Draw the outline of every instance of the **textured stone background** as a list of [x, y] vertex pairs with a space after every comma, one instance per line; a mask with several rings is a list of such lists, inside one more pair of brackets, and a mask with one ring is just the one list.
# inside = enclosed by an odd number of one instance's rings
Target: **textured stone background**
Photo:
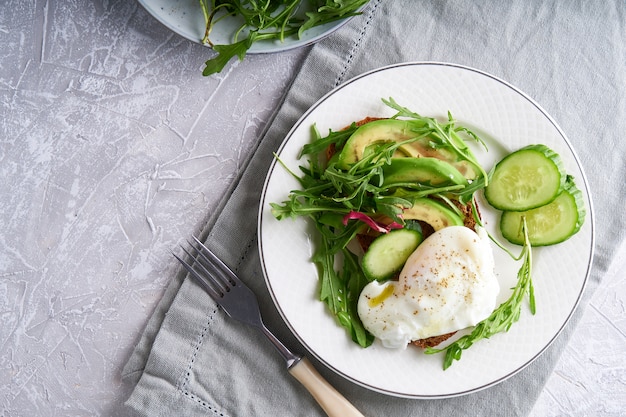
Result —
[[[131, 389], [120, 382], [120, 372], [170, 277], [180, 270], [168, 252], [187, 236], [199, 231], [240, 169], [243, 162], [277, 106], [306, 50], [249, 57], [243, 62], [228, 66], [221, 75], [205, 79], [200, 72], [211, 51], [174, 34], [159, 24], [134, 1], [47, 1], [3, 0], [0, 15], [0, 416], [108, 415], [114, 404], [124, 401]], [[624, 274], [626, 247], [619, 257], [593, 299], [534, 411], [532, 417], [570, 415], [626, 416], [626, 284]]]

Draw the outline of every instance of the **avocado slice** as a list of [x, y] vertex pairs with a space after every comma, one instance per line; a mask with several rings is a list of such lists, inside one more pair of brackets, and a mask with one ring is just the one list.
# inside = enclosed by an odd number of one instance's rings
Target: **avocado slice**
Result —
[[459, 226], [464, 225], [462, 217], [448, 207], [444, 204], [428, 198], [419, 198], [414, 200], [411, 208], [404, 210], [403, 215], [403, 220], [420, 220], [432, 226], [435, 231], [439, 230], [445, 227], [458, 225]]
[[[412, 127], [423, 126], [423, 122], [411, 120], [382, 119], [367, 123], [359, 127], [350, 137], [346, 142], [338, 157], [338, 166], [343, 169], [348, 169], [349, 165], [354, 163], [362, 158], [366, 148], [372, 144], [386, 142], [401, 142], [416, 138], [419, 134], [413, 131]], [[421, 156], [417, 148], [411, 147], [407, 145], [399, 148], [400, 155], [417, 157]]]
[[399, 183], [420, 183], [429, 184], [435, 186], [448, 185], [467, 185], [468, 181], [456, 168], [449, 163], [436, 158], [428, 157], [421, 157], [419, 158], [392, 158], [389, 165], [383, 166], [383, 173], [384, 177], [383, 186], [388, 186]]
[[467, 179], [475, 179], [477, 174], [471, 164], [460, 158], [452, 149], [432, 146], [432, 138], [423, 135], [424, 121], [418, 120], [384, 119], [379, 119], [362, 125], [354, 131], [337, 157], [337, 166], [341, 169], [349, 169], [350, 165], [360, 160], [363, 156], [367, 147], [377, 143], [411, 141], [399, 147], [393, 156], [397, 158], [402, 157], [432, 157], [449, 163], [453, 166]]

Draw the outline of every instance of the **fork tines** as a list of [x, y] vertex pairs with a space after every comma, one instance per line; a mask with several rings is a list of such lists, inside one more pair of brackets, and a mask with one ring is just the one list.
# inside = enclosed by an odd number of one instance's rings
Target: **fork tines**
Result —
[[188, 250], [183, 246], [181, 246], [183, 250], [194, 262], [190, 263], [173, 254], [182, 264], [194, 279], [207, 290], [212, 297], [218, 299], [224, 297], [225, 293], [229, 291], [238, 284], [239, 280], [231, 270], [214, 254], [194, 236], [193, 237], [195, 244], [188, 242], [195, 255]]

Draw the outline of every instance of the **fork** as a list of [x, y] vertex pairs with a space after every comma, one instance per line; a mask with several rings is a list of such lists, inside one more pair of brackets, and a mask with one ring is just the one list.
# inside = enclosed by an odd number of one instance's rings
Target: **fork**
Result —
[[189, 274], [211, 297], [223, 310], [228, 316], [253, 327], [261, 331], [268, 339], [285, 360], [289, 373], [307, 389], [329, 417], [364, 417], [361, 413], [343, 396], [322, 377], [306, 357], [292, 352], [275, 336], [268, 330], [263, 321], [255, 294], [214, 254], [194, 236], [195, 244], [189, 243], [195, 256], [182, 246], [183, 251], [194, 260], [190, 264], [177, 255], [173, 254], [182, 264]]

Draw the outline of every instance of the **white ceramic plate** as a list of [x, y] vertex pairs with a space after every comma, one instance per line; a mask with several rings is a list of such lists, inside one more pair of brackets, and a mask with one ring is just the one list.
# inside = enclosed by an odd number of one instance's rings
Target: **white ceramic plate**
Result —
[[[154, 17], [172, 31], [194, 42], [200, 43], [205, 33], [205, 20], [198, 0], [139, 0], [140, 4]], [[284, 51], [312, 44], [327, 36], [346, 23], [349, 19], [342, 20], [315, 27], [305, 32], [301, 39], [294, 36], [286, 38], [283, 42], [275, 41], [259, 41], [253, 44], [247, 53], [251, 54], [272, 53]], [[238, 28], [240, 23], [233, 19], [226, 19], [213, 27], [210, 39], [215, 44], [232, 44], [233, 35]]]
[[[510, 84], [481, 71], [456, 65], [436, 63], [407, 63], [375, 70], [347, 82], [318, 101], [295, 125], [278, 151], [279, 157], [294, 172], [306, 162], [296, 159], [301, 147], [310, 141], [310, 128], [315, 123], [320, 132], [339, 129], [366, 116], [389, 116], [394, 113], [381, 102], [381, 98], [393, 97], [397, 102], [422, 115], [445, 118], [449, 110], [458, 122], [473, 129], [487, 141], [489, 152], [475, 148], [475, 155], [488, 170], [507, 153], [532, 143], [542, 143], [556, 150], [583, 193], [588, 213], [582, 229], [568, 241], [552, 247], [535, 248], [533, 273], [537, 310], [534, 317], [525, 305], [520, 319], [508, 332], [474, 344], [446, 371], [442, 370], [443, 355], [426, 355], [414, 347], [399, 351], [389, 350], [377, 343], [366, 349], [358, 347], [326, 311], [324, 305], [316, 299], [318, 292], [317, 270], [311, 262], [315, 238], [311, 225], [303, 219], [278, 221], [271, 215], [269, 203], [285, 201], [290, 190], [299, 188], [298, 183], [278, 164], [274, 163], [269, 171], [260, 206], [259, 237], [261, 260], [267, 284], [277, 307], [288, 326], [311, 354], [340, 375], [367, 388], [395, 396], [417, 398], [441, 398], [463, 395], [495, 385], [520, 371], [540, 355], [560, 333], [579, 302], [591, 265], [593, 249], [593, 221], [587, 183], [574, 150], [557, 124], [538, 104]], [[513, 260], [494, 245], [496, 272], [502, 287], [499, 303], [508, 298], [521, 263]], [[488, 230], [498, 237], [497, 212], [481, 200], [481, 211]]]

